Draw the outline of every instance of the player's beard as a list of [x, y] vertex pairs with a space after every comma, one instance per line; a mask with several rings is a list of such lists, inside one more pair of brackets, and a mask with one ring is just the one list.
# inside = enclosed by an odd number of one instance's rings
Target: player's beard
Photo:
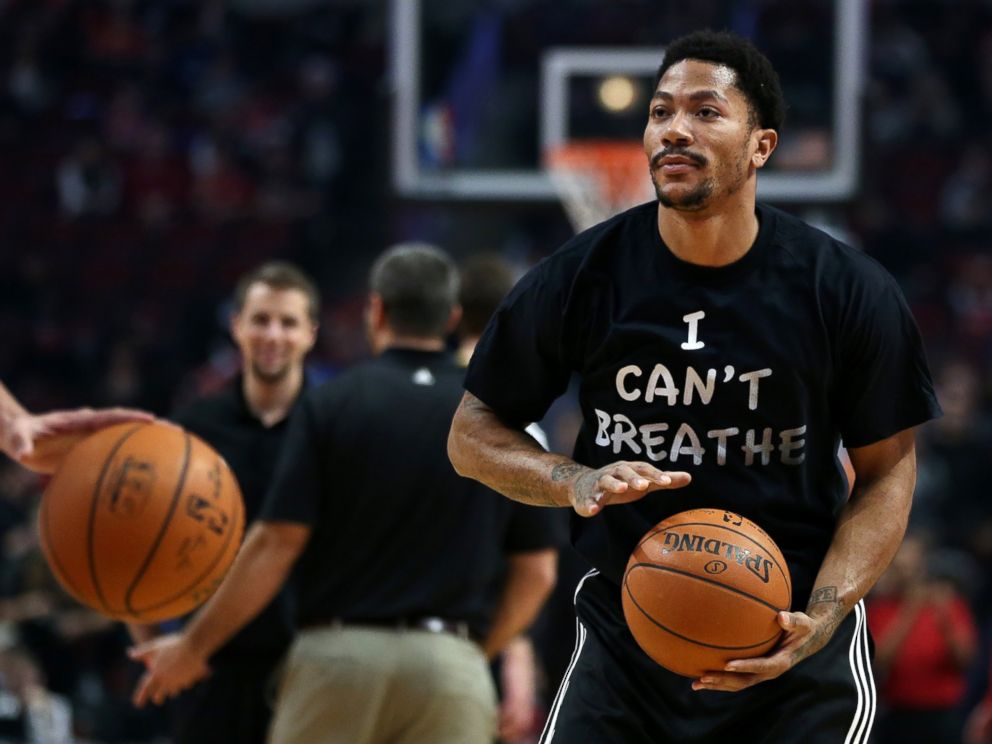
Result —
[[714, 182], [711, 177], [704, 180], [688, 193], [678, 198], [674, 198], [664, 193], [654, 173], [651, 174], [658, 200], [663, 206], [681, 211], [698, 211], [705, 208], [714, 189]]
[[266, 370], [258, 363], [253, 361], [251, 364], [251, 370], [254, 377], [263, 383], [271, 385], [281, 382], [286, 378], [290, 371], [291, 365], [287, 362], [276, 368], [271, 370]]

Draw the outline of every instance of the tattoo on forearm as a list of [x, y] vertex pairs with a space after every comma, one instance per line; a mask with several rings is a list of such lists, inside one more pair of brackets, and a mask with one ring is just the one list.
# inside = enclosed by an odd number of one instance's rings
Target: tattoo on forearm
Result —
[[793, 652], [793, 664], [798, 663], [822, 648], [830, 639], [848, 612], [838, 598], [838, 591], [836, 586], [816, 587], [811, 594], [807, 607], [808, 614], [816, 607], [817, 611], [816, 626], [806, 642]]
[[818, 619], [816, 626], [806, 642], [793, 652], [793, 664], [798, 663], [819, 650], [830, 640], [847, 613], [837, 596], [837, 587], [833, 586], [816, 588], [812, 593], [807, 608], [808, 613], [814, 607], [828, 606], [826, 611], [817, 613]]
[[808, 604], [808, 609], [818, 604], [829, 603], [837, 603], [838, 599], [836, 586], [827, 586], [814, 589], [810, 597]]
[[572, 462], [563, 462], [554, 466], [551, 473], [551, 480], [557, 482], [569, 480], [585, 469], [582, 465]]

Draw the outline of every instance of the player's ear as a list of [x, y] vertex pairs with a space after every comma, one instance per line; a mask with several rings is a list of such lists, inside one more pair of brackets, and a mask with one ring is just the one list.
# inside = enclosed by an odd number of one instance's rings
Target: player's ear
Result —
[[454, 333], [457, 329], [463, 314], [463, 310], [461, 304], [454, 304], [452, 307], [448, 322], [445, 331], [446, 335]]
[[756, 129], [753, 134], [757, 139], [756, 148], [751, 158], [753, 167], [758, 169], [764, 166], [777, 146], [778, 138], [777, 130], [771, 129]]
[[232, 312], [229, 316], [229, 324], [228, 326], [231, 337], [235, 342], [239, 341], [240, 328], [242, 317], [241, 313], [237, 312]]
[[315, 345], [318, 338], [319, 324], [315, 321], [310, 320], [309, 319], [309, 336], [306, 351], [308, 352], [312, 350]]
[[382, 328], [385, 324], [385, 313], [383, 300], [381, 295], [376, 292], [370, 292], [368, 298], [365, 309], [365, 319], [367, 327], [370, 331], [376, 331]]

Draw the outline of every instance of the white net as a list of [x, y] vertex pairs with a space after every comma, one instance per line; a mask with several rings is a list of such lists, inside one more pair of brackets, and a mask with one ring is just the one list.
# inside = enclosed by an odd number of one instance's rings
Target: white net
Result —
[[556, 188], [570, 221], [577, 232], [584, 230], [626, 209], [655, 197], [646, 157], [639, 143], [612, 141], [574, 141], [546, 152], [545, 166]]

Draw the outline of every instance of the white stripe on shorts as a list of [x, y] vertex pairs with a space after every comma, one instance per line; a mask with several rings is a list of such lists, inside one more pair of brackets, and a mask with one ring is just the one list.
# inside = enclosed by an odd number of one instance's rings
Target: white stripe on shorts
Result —
[[[576, 618], [576, 644], [570, 662], [554, 700], [538, 744], [549, 744], [554, 737], [557, 718], [569, 684], [570, 676], [579, 658], [587, 636], [587, 631], [580, 621]], [[598, 570], [592, 568], [578, 583], [573, 598], [573, 603], [577, 602], [578, 595], [586, 580], [599, 574]]]
[[867, 671], [867, 678], [866, 682], [870, 699], [870, 710], [867, 722], [867, 727], [862, 741], [867, 742], [870, 736], [877, 707], [877, 695], [869, 649], [869, 632], [867, 618], [867, 612], [863, 601], [860, 601], [862, 611], [865, 617], [861, 641], [864, 650], [865, 668]]
[[863, 601], [859, 601], [855, 606], [856, 624], [849, 651], [849, 661], [857, 692], [857, 704], [855, 714], [843, 744], [865, 744], [869, 738], [874, 719], [876, 706], [876, 693], [869, 655], [867, 623], [866, 613]]

